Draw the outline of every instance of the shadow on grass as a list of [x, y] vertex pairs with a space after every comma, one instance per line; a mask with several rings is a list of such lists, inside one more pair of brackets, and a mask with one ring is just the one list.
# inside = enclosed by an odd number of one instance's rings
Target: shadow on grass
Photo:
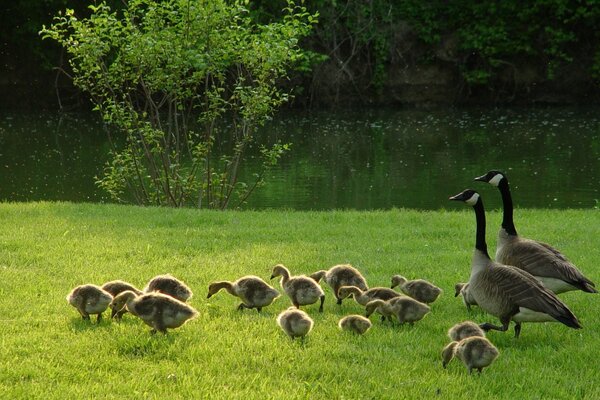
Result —
[[113, 323], [110, 319], [103, 318], [98, 325], [94, 316], [89, 320], [85, 320], [80, 317], [72, 317], [71, 320], [71, 327], [74, 332], [79, 333], [88, 331], [92, 330], [103, 329], [110, 327]]
[[120, 337], [115, 344], [118, 355], [127, 358], [146, 358], [169, 359], [173, 360], [177, 358], [176, 352], [171, 350], [176, 340], [176, 333], [160, 334], [151, 334], [149, 330], [144, 329], [133, 334]]

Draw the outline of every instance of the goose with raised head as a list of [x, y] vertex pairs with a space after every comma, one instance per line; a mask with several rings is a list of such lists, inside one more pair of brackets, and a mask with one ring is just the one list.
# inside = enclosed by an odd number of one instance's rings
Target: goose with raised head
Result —
[[158, 292], [152, 292], [139, 295], [132, 291], [125, 291], [116, 296], [111, 302], [110, 307], [114, 310], [121, 311], [124, 307], [131, 313], [139, 318], [146, 324], [152, 328], [151, 333], [160, 332], [166, 334], [168, 329], [173, 329], [181, 326], [189, 320], [196, 317], [198, 313], [193, 307], [168, 295]]
[[102, 314], [108, 307], [113, 298], [111, 294], [97, 285], [89, 284], [85, 284], [76, 287], [67, 295], [66, 299], [70, 305], [76, 308], [84, 320], [90, 320], [90, 314], [97, 314], [97, 324], [102, 320]]
[[419, 321], [425, 317], [430, 311], [430, 307], [426, 304], [407, 296], [399, 296], [388, 300], [375, 299], [370, 301], [366, 304], [366, 317], [370, 317], [371, 314], [376, 311], [382, 315], [382, 321], [386, 319], [386, 318], [391, 321], [393, 315], [397, 318], [400, 324], [408, 323], [412, 325], [415, 322]]
[[328, 270], [320, 270], [310, 275], [310, 277], [314, 279], [318, 282], [322, 279], [331, 287], [337, 300], [338, 305], [342, 305], [342, 299], [338, 297], [338, 291], [341, 286], [355, 286], [363, 290], [367, 290], [368, 286], [365, 277], [355, 268], [349, 264], [341, 264], [332, 267]]
[[476, 216], [476, 236], [475, 247], [472, 259], [469, 283], [469, 291], [481, 309], [499, 318], [502, 325], [498, 326], [490, 323], [479, 325], [485, 330], [507, 331], [511, 320], [515, 322], [515, 337], [519, 336], [522, 322], [560, 322], [572, 328], [578, 329], [582, 326], [569, 308], [551, 291], [540, 283], [537, 279], [527, 272], [511, 266], [507, 266], [491, 260], [488, 253], [485, 238], [485, 212], [482, 199], [476, 191], [469, 189], [449, 198], [450, 200], [461, 201], [472, 207]]
[[277, 323], [280, 327], [292, 340], [297, 337], [300, 337], [302, 341], [304, 341], [304, 337], [313, 329], [314, 322], [310, 316], [305, 312], [299, 309], [293, 307], [289, 307], [278, 315], [276, 319]]
[[[104, 283], [101, 288], [111, 294], [113, 298], [119, 294], [127, 290], [132, 291], [137, 295], [141, 295], [143, 292], [130, 283], [120, 280], [115, 280]], [[112, 309], [111, 317], [117, 320], [121, 320], [123, 314], [127, 312], [125, 307], [119, 311]]]
[[485, 337], [473, 336], [457, 341], [453, 341], [444, 348], [442, 352], [442, 365], [445, 369], [447, 365], [455, 356], [460, 359], [471, 374], [473, 369], [477, 369], [480, 374], [484, 368], [487, 367], [498, 357], [499, 353], [498, 349]]
[[209, 298], [224, 288], [230, 294], [239, 298], [243, 302], [238, 306], [238, 310], [249, 309], [255, 308], [260, 313], [262, 308], [271, 304], [275, 299], [279, 297], [280, 293], [274, 288], [257, 276], [248, 275], [240, 278], [233, 282], [227, 281], [220, 281], [214, 282], [209, 285], [207, 298]]
[[372, 324], [370, 320], [364, 316], [353, 314], [342, 318], [338, 323], [338, 327], [342, 330], [351, 332], [357, 334], [361, 335], [367, 332], [371, 328]]
[[430, 304], [436, 300], [442, 292], [442, 289], [427, 281], [422, 279], [408, 280], [404, 277], [400, 275], [394, 275], [391, 280], [391, 287], [392, 289], [399, 286], [402, 292], [420, 302]]
[[168, 295], [182, 302], [186, 302], [192, 298], [193, 294], [191, 289], [182, 281], [169, 274], [162, 275], [158, 275], [151, 279], [143, 290], [144, 293], [159, 292]]
[[579, 290], [590, 293], [597, 293], [594, 283], [589, 279], [559, 251], [548, 244], [519, 236], [516, 230], [513, 219], [513, 204], [508, 179], [504, 173], [496, 170], [492, 170], [474, 180], [488, 183], [498, 188], [502, 196], [503, 208], [503, 219], [498, 235], [495, 259], [502, 264], [514, 266], [529, 272], [556, 294], [574, 290]]
[[303, 305], [308, 305], [316, 303], [320, 298], [320, 303], [319, 312], [323, 312], [323, 306], [325, 298], [324, 292], [320, 285], [314, 279], [304, 275], [292, 276], [287, 268], [280, 263], [273, 268], [271, 278], [272, 279], [281, 276], [281, 287], [291, 300], [293, 305], [297, 308]]
[[469, 311], [471, 311], [471, 306], [473, 305], [477, 305], [477, 303], [471, 294], [469, 290], [469, 284], [467, 283], [457, 283], [455, 286], [455, 297], [462, 296], [462, 299], [464, 304]]
[[485, 337], [485, 333], [481, 327], [477, 324], [471, 321], [465, 321], [460, 323], [456, 324], [449, 329], [447, 333], [449, 338], [453, 341], [459, 341], [468, 337], [477, 336], [481, 337]]
[[402, 296], [401, 294], [392, 289], [384, 287], [377, 287], [371, 288], [367, 290], [363, 290], [355, 286], [343, 286], [338, 289], [338, 298], [344, 299], [349, 296], [353, 296], [354, 300], [361, 305], [364, 306], [370, 301], [375, 299], [388, 300], [395, 297]]

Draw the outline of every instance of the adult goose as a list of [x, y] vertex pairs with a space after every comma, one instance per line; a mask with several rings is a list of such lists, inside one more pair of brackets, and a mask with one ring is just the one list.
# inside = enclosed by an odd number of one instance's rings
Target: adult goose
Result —
[[503, 218], [501, 227], [498, 234], [497, 249], [495, 259], [502, 264], [511, 265], [529, 272], [556, 294], [574, 290], [580, 290], [590, 293], [597, 293], [594, 283], [583, 275], [561, 252], [549, 245], [535, 240], [520, 237], [517, 233], [513, 220], [513, 205], [508, 180], [505, 174], [496, 170], [492, 170], [482, 176], [475, 178], [476, 181], [485, 182], [497, 187], [501, 193], [503, 204]]
[[515, 322], [515, 337], [519, 336], [522, 322], [560, 322], [572, 328], [579, 329], [581, 325], [575, 316], [563, 302], [551, 291], [542, 285], [537, 279], [527, 272], [517, 268], [501, 264], [491, 260], [488, 254], [485, 238], [485, 213], [482, 199], [476, 191], [468, 189], [450, 198], [450, 200], [461, 201], [473, 207], [476, 217], [476, 242], [472, 260], [471, 273], [469, 280], [469, 292], [480, 307], [485, 311], [499, 318], [503, 325], [499, 326], [487, 322], [481, 325], [481, 329], [504, 331], [508, 329], [511, 320]]

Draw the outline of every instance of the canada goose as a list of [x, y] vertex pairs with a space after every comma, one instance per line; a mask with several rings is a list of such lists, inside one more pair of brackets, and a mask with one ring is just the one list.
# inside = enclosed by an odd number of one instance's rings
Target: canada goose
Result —
[[166, 334], [168, 329], [173, 329], [179, 327], [189, 320], [197, 316], [198, 312], [191, 306], [168, 295], [158, 292], [152, 292], [139, 295], [132, 291], [125, 291], [116, 296], [111, 303], [111, 309], [121, 310], [125, 306], [129, 312], [141, 319], [145, 323], [152, 328], [151, 333], [161, 332]]
[[395, 297], [402, 296], [401, 294], [397, 292], [392, 289], [384, 287], [377, 287], [371, 288], [367, 290], [362, 290], [355, 286], [343, 286], [338, 289], [338, 297], [343, 299], [351, 295], [352, 295], [355, 301], [364, 307], [370, 301], [375, 299], [388, 300]]
[[207, 299], [222, 289], [226, 289], [232, 295], [240, 298], [242, 302], [238, 307], [239, 310], [256, 308], [259, 313], [263, 308], [271, 304], [280, 294], [278, 291], [258, 277], [249, 275], [242, 277], [233, 282], [225, 281], [214, 282], [209, 285]]
[[366, 317], [369, 317], [374, 311], [378, 311], [382, 316], [382, 321], [386, 318], [391, 321], [391, 315], [395, 316], [401, 325], [407, 322], [412, 325], [413, 323], [421, 320], [430, 311], [430, 307], [426, 304], [420, 302], [408, 296], [398, 296], [386, 301], [379, 299], [369, 301], [366, 305]]
[[483, 368], [487, 367], [496, 359], [499, 354], [498, 349], [486, 338], [477, 336], [473, 336], [457, 341], [453, 341], [442, 350], [443, 368], [446, 368], [447, 364], [451, 361], [454, 356], [460, 359], [471, 374], [473, 369], [477, 369], [481, 373]]
[[435, 301], [442, 292], [442, 289], [423, 279], [409, 280], [400, 275], [393, 275], [392, 280], [391, 288], [399, 286], [403, 293], [423, 303], [429, 304]]
[[[128, 290], [133, 291], [137, 295], [141, 295], [143, 291], [141, 291], [134, 286], [128, 283], [121, 280], [113, 280], [115, 281], [110, 281], [102, 285], [102, 289], [110, 293], [113, 298], [120, 293]], [[113, 309], [112, 310], [111, 318], [116, 318], [114, 319], [120, 320], [123, 314], [127, 312], [124, 307], [121, 311]]]
[[313, 279], [304, 275], [294, 276], [290, 276], [289, 270], [280, 263], [273, 268], [271, 278], [272, 279], [281, 275], [281, 285], [285, 292], [290, 298], [294, 306], [298, 308], [302, 305], [307, 305], [315, 303], [320, 299], [320, 303], [319, 312], [323, 312], [323, 306], [325, 298], [324, 292], [320, 285]]
[[503, 203], [503, 220], [498, 235], [495, 260], [503, 264], [514, 266], [529, 272], [556, 294], [574, 290], [580, 290], [590, 293], [597, 293], [594, 283], [583, 275], [565, 256], [556, 249], [545, 243], [521, 237], [517, 233], [513, 220], [513, 205], [508, 180], [505, 174], [494, 169], [482, 176], [475, 178], [476, 181], [486, 182], [498, 188], [501, 194]]
[[305, 312], [299, 309], [293, 307], [289, 307], [278, 315], [276, 319], [277, 323], [281, 328], [292, 340], [297, 337], [301, 337], [303, 342], [305, 336], [311, 331], [314, 323], [310, 316]]
[[158, 275], [151, 279], [143, 290], [143, 292], [148, 293], [157, 291], [170, 296], [180, 301], [185, 302], [192, 298], [193, 294], [190, 288], [183, 282], [169, 274], [165, 274], [163, 275]]
[[455, 286], [455, 297], [462, 296], [463, 302], [466, 307], [470, 312], [471, 310], [471, 305], [477, 305], [477, 303], [471, 294], [469, 290], [469, 284], [467, 283], [457, 283]]
[[337, 300], [338, 305], [342, 305], [342, 299], [338, 297], [338, 291], [341, 286], [355, 286], [363, 290], [367, 290], [368, 286], [366, 280], [358, 270], [349, 264], [343, 264], [341, 265], [337, 265], [327, 270], [320, 270], [310, 275], [310, 277], [314, 279], [318, 282], [324, 278], [325, 282], [331, 287]]
[[475, 336], [485, 337], [485, 332], [475, 323], [471, 321], [465, 321], [454, 325], [454, 326], [449, 329], [447, 334], [452, 341], [459, 341], [465, 338]]
[[491, 329], [502, 331], [507, 330], [511, 320], [515, 321], [515, 337], [519, 336], [522, 322], [546, 322], [557, 321], [576, 329], [581, 328], [580, 323], [566, 305], [551, 291], [545, 287], [529, 273], [518, 268], [507, 266], [491, 260], [488, 254], [485, 238], [485, 213], [482, 199], [476, 191], [469, 189], [449, 198], [450, 200], [462, 201], [473, 207], [476, 217], [476, 241], [472, 261], [471, 273], [469, 281], [469, 291], [480, 307], [485, 311], [500, 318], [502, 326], [497, 326], [487, 322], [479, 326], [486, 331]]
[[360, 315], [352, 314], [354, 315], [349, 315], [340, 319], [338, 325], [340, 329], [362, 335], [370, 329], [372, 325], [371, 321], [367, 318]]
[[75, 287], [66, 297], [66, 300], [74, 307], [78, 310], [84, 320], [90, 320], [90, 314], [97, 314], [97, 323], [100, 323], [102, 318], [102, 314], [107, 308], [113, 298], [111, 294], [100, 287], [92, 284], [86, 284]]

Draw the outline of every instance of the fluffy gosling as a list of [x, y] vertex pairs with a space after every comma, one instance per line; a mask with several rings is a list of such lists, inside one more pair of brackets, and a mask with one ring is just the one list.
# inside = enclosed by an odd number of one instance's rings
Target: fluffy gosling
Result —
[[169, 274], [162, 275], [158, 275], [151, 279], [143, 290], [144, 293], [159, 292], [168, 295], [182, 302], [186, 302], [192, 298], [193, 294], [190, 288], [182, 281]]
[[241, 278], [233, 282], [225, 281], [214, 282], [209, 285], [207, 298], [211, 297], [222, 289], [225, 289], [228, 293], [241, 299], [242, 303], [238, 306], [238, 310], [249, 309], [256, 308], [259, 313], [262, 309], [270, 304], [281, 295], [278, 291], [258, 277], [249, 275]]
[[444, 348], [442, 352], [442, 365], [444, 369], [454, 356], [460, 359], [471, 374], [473, 369], [477, 369], [480, 374], [483, 368], [487, 367], [498, 357], [499, 353], [498, 349], [487, 339], [483, 337], [473, 336], [458, 341], [453, 341]]
[[90, 314], [96, 314], [97, 318], [96, 322], [99, 323], [102, 319], [102, 313], [106, 310], [113, 298], [111, 294], [97, 285], [89, 284], [85, 284], [75, 287], [66, 297], [66, 299], [72, 306], [76, 308], [84, 320], [90, 320]]
[[157, 292], [146, 293], [138, 296], [133, 291], [125, 291], [116, 296], [111, 303], [111, 308], [120, 310], [125, 306], [129, 312], [141, 319], [145, 323], [152, 328], [151, 333], [159, 332], [166, 334], [168, 329], [173, 329], [181, 326], [189, 320], [196, 317], [198, 313], [193, 307], [168, 295]]
[[391, 321], [391, 316], [395, 316], [398, 320], [400, 324], [408, 323], [412, 325], [416, 322], [424, 318], [430, 311], [430, 307], [426, 304], [420, 302], [410, 297], [404, 296], [399, 296], [386, 301], [378, 299], [370, 301], [366, 306], [366, 317], [369, 317], [373, 312], [378, 311], [382, 316], [382, 321], [386, 318]]
[[310, 332], [313, 327], [314, 323], [313, 321], [307, 313], [294, 307], [290, 307], [278, 315], [276, 319], [277, 323], [281, 328], [292, 340], [299, 336], [303, 342], [305, 336]]
[[273, 268], [271, 278], [272, 279], [281, 275], [281, 280], [280, 282], [282, 287], [291, 300], [293, 305], [298, 308], [302, 305], [308, 305], [316, 303], [320, 298], [320, 303], [319, 312], [323, 312], [323, 307], [325, 296], [323, 289], [321, 287], [314, 279], [304, 275], [292, 276], [287, 268], [280, 263]]
[[331, 287], [337, 300], [337, 304], [341, 306], [343, 298], [338, 297], [338, 291], [341, 286], [355, 286], [365, 291], [369, 289], [365, 278], [358, 270], [349, 264], [341, 264], [333, 267], [328, 270], [320, 270], [310, 275], [310, 277], [314, 279], [318, 282], [322, 279]]
[[341, 330], [350, 332], [361, 335], [365, 333], [370, 329], [372, 325], [371, 321], [367, 318], [360, 315], [349, 315], [339, 320], [338, 326]]
[[[123, 292], [128, 290], [133, 291], [137, 295], [141, 295], [143, 292], [134, 286], [127, 282], [120, 280], [113, 280], [115, 281], [110, 281], [102, 285], [102, 289], [110, 293], [113, 298], [119, 294]], [[118, 320], [121, 320], [123, 314], [127, 312], [126, 307], [119, 311], [112, 308], [111, 318]]]
[[473, 336], [485, 337], [485, 332], [481, 329], [479, 325], [471, 321], [465, 321], [460, 323], [456, 324], [449, 329], [447, 333], [449, 338], [453, 341], [459, 341], [468, 337], [475, 337]]
[[433, 303], [440, 295], [443, 292], [442, 289], [423, 279], [409, 280], [400, 275], [394, 275], [392, 279], [391, 289], [399, 286], [402, 292], [420, 302], [427, 304]]

